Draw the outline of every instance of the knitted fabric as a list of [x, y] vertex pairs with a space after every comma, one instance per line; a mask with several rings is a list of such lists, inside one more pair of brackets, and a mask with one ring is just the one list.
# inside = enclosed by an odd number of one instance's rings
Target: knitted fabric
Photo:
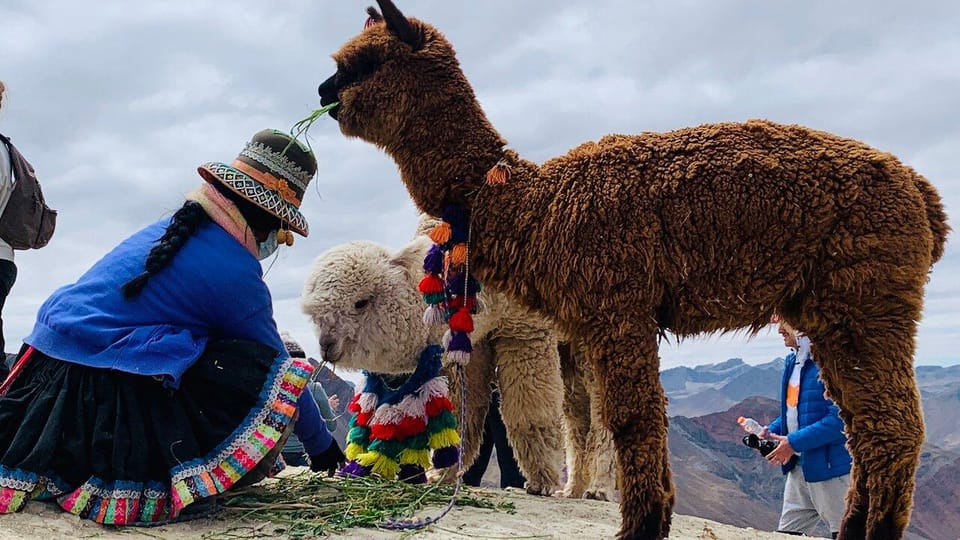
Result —
[[367, 379], [363, 389], [356, 394], [347, 408], [352, 414], [345, 452], [348, 461], [341, 471], [341, 475], [358, 476], [373, 475], [388, 479], [398, 478], [415, 484], [425, 481], [424, 471], [432, 465], [437, 468], [445, 468], [457, 464], [459, 437], [452, 403], [448, 397], [448, 380], [440, 374], [443, 347], [429, 344], [422, 352], [415, 372], [399, 388], [391, 389], [379, 374], [365, 372]]

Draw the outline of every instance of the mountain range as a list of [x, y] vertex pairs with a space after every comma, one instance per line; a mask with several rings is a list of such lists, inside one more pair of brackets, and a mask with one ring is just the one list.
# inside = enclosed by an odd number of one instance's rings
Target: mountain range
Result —
[[[668, 442], [677, 494], [677, 512], [711, 519], [740, 526], [768, 530], [776, 529], [781, 505], [784, 478], [777, 468], [766, 463], [757, 452], [741, 444], [743, 432], [735, 420], [740, 416], [752, 417], [764, 425], [779, 415], [779, 393], [784, 362], [782, 357], [761, 365], [749, 365], [735, 358], [718, 364], [674, 368], [661, 372], [661, 380], [669, 400], [670, 429]], [[907, 534], [908, 539], [957, 540], [960, 536], [960, 384], [960, 364], [948, 367], [917, 366], [916, 373], [926, 423], [926, 438], [917, 475], [914, 512]], [[828, 537], [825, 527], [819, 533]]]

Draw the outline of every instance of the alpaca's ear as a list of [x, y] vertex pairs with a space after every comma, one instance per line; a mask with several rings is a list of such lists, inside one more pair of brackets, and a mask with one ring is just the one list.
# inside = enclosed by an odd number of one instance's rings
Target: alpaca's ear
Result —
[[375, 7], [371, 6], [367, 8], [367, 12], [369, 17], [368, 20], [367, 25], [382, 22], [383, 18], [379, 12]]
[[398, 9], [391, 0], [376, 0], [379, 6], [388, 29], [402, 41], [411, 46], [414, 50], [418, 50], [422, 45], [422, 35]]
[[429, 248], [431, 241], [425, 237], [419, 237], [408, 244], [390, 258], [389, 264], [403, 268], [408, 274], [418, 276], [422, 274], [422, 267], [424, 255]]

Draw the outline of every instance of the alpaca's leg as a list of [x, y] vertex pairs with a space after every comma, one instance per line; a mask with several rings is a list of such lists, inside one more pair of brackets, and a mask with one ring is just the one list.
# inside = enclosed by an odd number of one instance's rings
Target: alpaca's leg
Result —
[[[464, 369], [467, 390], [466, 413], [461, 430], [463, 441], [463, 470], [469, 469], [476, 459], [478, 454], [484, 429], [484, 423], [491, 397], [491, 383], [493, 378], [494, 364], [493, 354], [489, 344], [482, 340], [478, 340], [471, 355], [471, 360]], [[461, 417], [460, 413], [461, 399], [460, 391], [463, 383], [453, 366], [444, 369], [451, 381], [450, 397], [456, 407], [456, 415], [459, 423]]]
[[596, 500], [613, 501], [617, 485], [617, 473], [616, 450], [611, 432], [603, 421], [601, 407], [602, 400], [599, 384], [591, 367], [583, 376], [590, 395], [590, 410], [591, 422], [587, 445], [588, 451], [591, 455], [591, 480], [583, 498]]
[[575, 354], [574, 345], [564, 342], [559, 348], [562, 379], [564, 387], [563, 403], [564, 427], [566, 446], [567, 482], [563, 490], [557, 494], [564, 497], [578, 498], [582, 496], [590, 482], [593, 463], [587, 448], [588, 435], [591, 427], [591, 408], [590, 395], [585, 385], [583, 358]]
[[915, 473], [924, 436], [924, 425], [913, 365], [914, 338], [921, 309], [924, 272], [910, 270], [912, 244], [906, 243], [895, 253], [885, 253], [875, 248], [868, 259], [820, 277], [815, 294], [809, 295], [801, 309], [798, 327], [811, 333], [814, 354], [827, 390], [841, 409], [854, 466], [840, 538], [880, 540], [901, 538], [910, 518]]
[[500, 337], [493, 341], [497, 364], [497, 376], [501, 397], [501, 411], [510, 444], [525, 478], [527, 492], [532, 494], [551, 495], [559, 486], [559, 471], [563, 458], [562, 430], [560, 422], [563, 392], [556, 338], [548, 332], [541, 335], [528, 336], [523, 339], [508, 337]]
[[[858, 347], [856, 351], [826, 344], [816, 346], [817, 359], [826, 367], [822, 373], [830, 388], [839, 387], [842, 391], [830, 391], [842, 409], [848, 435], [848, 446], [854, 459], [851, 482], [840, 538], [880, 540], [901, 538], [910, 518], [912, 496], [915, 483], [914, 477], [924, 436], [924, 426], [912, 363], [912, 351], [908, 354], [901, 345], [891, 344], [892, 349], [884, 351], [888, 344], [882, 339], [877, 347]], [[884, 337], [911, 341], [912, 329], [884, 331]], [[912, 327], [913, 323], [904, 323], [903, 327]], [[860, 358], [872, 360], [858, 362]]]
[[602, 411], [605, 424], [611, 431], [617, 451], [621, 497], [622, 524], [619, 539], [663, 539], [668, 536], [674, 498], [667, 457], [667, 431], [666, 400], [659, 379], [656, 328], [646, 328], [647, 334], [639, 334], [634, 331], [618, 328], [606, 333], [595, 332], [586, 346], [586, 352], [594, 365], [602, 396]]

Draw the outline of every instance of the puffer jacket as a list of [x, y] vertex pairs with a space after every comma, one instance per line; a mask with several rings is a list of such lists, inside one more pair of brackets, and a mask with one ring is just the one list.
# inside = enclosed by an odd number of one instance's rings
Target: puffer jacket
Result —
[[846, 437], [843, 431], [844, 426], [839, 414], [839, 408], [830, 400], [824, 396], [825, 388], [819, 377], [819, 369], [812, 359], [805, 362], [801, 369], [800, 388], [797, 407], [799, 428], [796, 432], [787, 433], [786, 406], [787, 387], [793, 371], [796, 366], [796, 353], [790, 353], [786, 359], [781, 388], [781, 414], [767, 427], [771, 433], [782, 435], [786, 434], [791, 447], [800, 454], [799, 459], [792, 459], [781, 468], [785, 475], [799, 462], [806, 482], [819, 482], [850, 473], [852, 459], [845, 445]]

